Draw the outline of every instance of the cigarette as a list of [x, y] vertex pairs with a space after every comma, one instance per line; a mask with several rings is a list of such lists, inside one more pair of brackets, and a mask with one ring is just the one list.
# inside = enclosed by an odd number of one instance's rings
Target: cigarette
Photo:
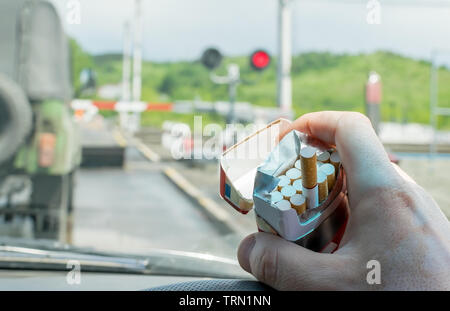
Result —
[[278, 190], [281, 191], [281, 189], [285, 186], [289, 185], [291, 181], [287, 176], [283, 175], [278, 177], [280, 180], [277, 186], [278, 186]]
[[293, 181], [300, 179], [302, 176], [302, 174], [300, 170], [296, 168], [292, 168], [288, 170], [285, 175], [289, 178], [290, 178], [291, 182], [295, 182]]
[[316, 208], [319, 205], [318, 200], [319, 202], [318, 193], [318, 185], [317, 185], [311, 189], [305, 188], [303, 188], [303, 195], [305, 196], [306, 200], [306, 206], [308, 209], [312, 209]]
[[328, 164], [328, 163], [321, 166], [320, 171], [326, 175], [327, 176], [328, 192], [332, 192], [331, 191], [335, 183], [335, 168], [332, 164]]
[[301, 179], [296, 179], [298, 180], [295, 180], [292, 186], [293, 186], [296, 191], [297, 194], [302, 194], [302, 190], [303, 188]]
[[280, 191], [284, 199], [285, 200], [289, 200], [292, 196], [296, 194], [296, 191], [294, 187], [290, 185], [289, 185], [282, 187], [281, 191]]
[[326, 175], [321, 171], [319, 171], [317, 177], [318, 186], [318, 190], [319, 204], [321, 203], [327, 198], [328, 194], [328, 188], [327, 175]]
[[306, 211], [306, 200], [304, 196], [300, 194], [295, 194], [295, 195], [291, 197], [290, 202], [292, 204], [292, 208], [294, 208], [297, 212], [299, 215]]
[[299, 160], [297, 160], [294, 165], [294, 167], [300, 170], [301, 170], [301, 161]]
[[278, 209], [282, 211], [286, 211], [291, 209], [292, 208], [291, 205], [290, 201], [284, 200], [282, 200], [280, 201], [275, 204]]
[[330, 162], [335, 168], [335, 170], [336, 174], [337, 174], [341, 160], [339, 155], [337, 151], [335, 151], [331, 154], [330, 158]]
[[300, 150], [300, 155], [302, 175], [302, 183], [304, 188], [312, 189], [316, 186], [317, 182], [317, 167], [316, 148], [310, 147], [306, 147]]
[[282, 200], [283, 200], [283, 195], [278, 191], [273, 191], [271, 194], [271, 203], [274, 204]]
[[330, 161], [330, 153], [326, 151], [324, 152], [323, 152], [317, 156], [317, 160], [323, 163], [329, 163]]
[[306, 147], [300, 150], [300, 156], [302, 172], [302, 187], [303, 185], [302, 193], [306, 198], [306, 202], [307, 208], [312, 209], [318, 207], [318, 197], [317, 174], [317, 163], [316, 148], [310, 147]]

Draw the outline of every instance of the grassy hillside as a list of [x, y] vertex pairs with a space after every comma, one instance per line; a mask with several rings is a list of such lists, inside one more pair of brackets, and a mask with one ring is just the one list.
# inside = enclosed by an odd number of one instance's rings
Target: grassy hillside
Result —
[[[296, 115], [318, 110], [350, 110], [364, 112], [364, 85], [369, 71], [374, 70], [381, 75], [383, 83], [382, 117], [385, 121], [429, 123], [429, 87], [430, 67], [429, 63], [412, 59], [388, 52], [378, 52], [370, 54], [350, 55], [341, 55], [314, 52], [295, 55], [292, 64], [293, 104]], [[142, 70], [142, 99], [148, 101], [165, 101], [200, 98], [204, 100], [227, 100], [227, 90], [225, 85], [216, 85], [210, 81], [208, 72], [199, 62], [184, 62], [164, 63], [144, 62]], [[261, 74], [253, 72], [249, 67], [248, 57], [238, 57], [226, 58], [218, 73], [225, 73], [226, 65], [232, 61], [241, 65], [241, 75], [243, 79], [256, 82], [246, 85], [241, 85], [238, 90], [238, 100], [250, 102], [255, 105], [272, 106], [276, 105], [276, 59], [273, 60], [269, 68]], [[98, 76], [99, 85], [110, 83], [116, 84], [121, 82], [122, 60], [121, 55], [114, 54], [93, 56], [78, 51], [78, 57], [74, 61], [92, 65]], [[450, 71], [441, 67], [440, 72], [439, 93], [440, 105], [450, 107]], [[441, 119], [440, 125], [450, 128], [450, 119]], [[149, 117], [144, 116], [143, 120], [154, 120], [156, 115]]]

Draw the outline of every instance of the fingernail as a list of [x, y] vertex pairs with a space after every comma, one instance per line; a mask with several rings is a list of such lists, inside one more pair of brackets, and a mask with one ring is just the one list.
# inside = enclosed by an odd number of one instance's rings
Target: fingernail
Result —
[[254, 234], [252, 234], [244, 239], [241, 243], [238, 250], [238, 260], [242, 268], [246, 271], [250, 273], [251, 273], [250, 259], [250, 255], [254, 247], [256, 241], [255, 238]]

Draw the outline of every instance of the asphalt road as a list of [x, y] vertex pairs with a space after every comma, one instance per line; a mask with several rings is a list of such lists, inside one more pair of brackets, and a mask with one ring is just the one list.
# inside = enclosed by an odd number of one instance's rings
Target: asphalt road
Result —
[[240, 239], [232, 234], [226, 235], [216, 228], [215, 224], [208, 219], [203, 210], [192, 201], [167, 178], [161, 171], [162, 165], [158, 163], [153, 163], [142, 157], [136, 149], [129, 147], [126, 154], [126, 165], [124, 169], [82, 169], [77, 173], [76, 180], [73, 241], [76, 246], [92, 247], [98, 250], [115, 251], [123, 253], [145, 254], [146, 250], [157, 248], [200, 252], [235, 259], [236, 248]]

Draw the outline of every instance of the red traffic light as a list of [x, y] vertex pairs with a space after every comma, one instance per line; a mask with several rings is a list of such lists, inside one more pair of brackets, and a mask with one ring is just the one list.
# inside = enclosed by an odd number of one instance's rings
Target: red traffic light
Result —
[[256, 70], [264, 70], [270, 63], [270, 55], [266, 52], [263, 50], [258, 50], [254, 52], [253, 52], [250, 58], [250, 63], [252, 67]]

